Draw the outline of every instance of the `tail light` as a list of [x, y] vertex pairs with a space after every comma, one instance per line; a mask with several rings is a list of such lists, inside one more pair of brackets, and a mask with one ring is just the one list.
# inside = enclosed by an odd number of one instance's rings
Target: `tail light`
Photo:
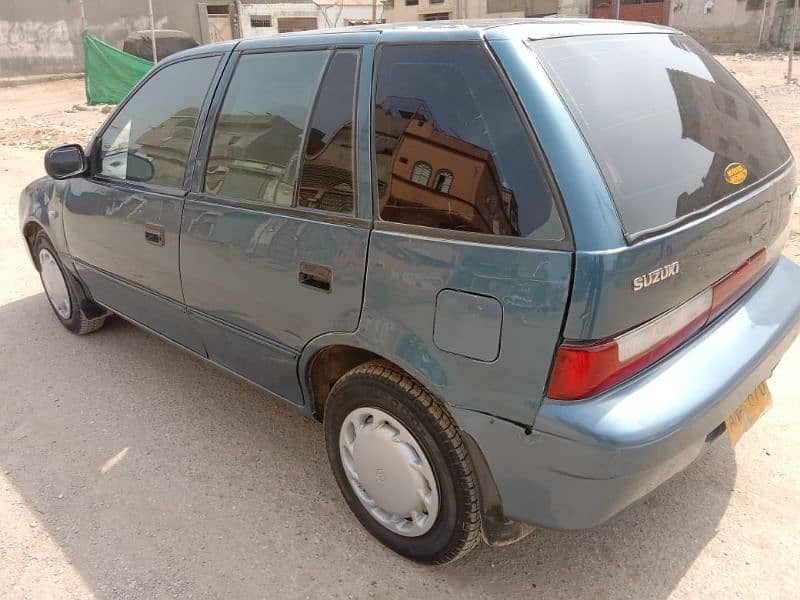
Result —
[[630, 377], [656, 362], [682, 344], [737, 300], [752, 284], [762, 272], [766, 264], [766, 253], [763, 248], [739, 267], [705, 290], [681, 305], [640, 326], [613, 338], [597, 342], [585, 343], [565, 341], [558, 348], [547, 391], [548, 398], [560, 400], [580, 400], [596, 394]]

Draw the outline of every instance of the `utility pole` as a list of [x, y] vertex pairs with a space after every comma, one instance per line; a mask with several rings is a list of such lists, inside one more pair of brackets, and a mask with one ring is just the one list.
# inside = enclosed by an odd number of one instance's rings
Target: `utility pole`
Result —
[[377, 22], [377, 0], [372, 0], [371, 9], [371, 18], [372, 24], [376, 24]]
[[87, 25], [85, 9], [84, 0], [80, 0], [81, 23], [82, 29], [82, 34], [86, 32], [87, 30]]
[[790, 43], [788, 60], [787, 83], [789, 84], [793, 83], [792, 76], [793, 57], [794, 55], [797, 31], [797, 16], [798, 0], [795, 0], [792, 12], [792, 26]]
[[150, 22], [151, 34], [152, 53], [153, 57], [153, 63], [158, 63], [157, 52], [157, 47], [155, 33], [154, 12], [153, 14], [152, 0], [148, 0], [148, 6]]

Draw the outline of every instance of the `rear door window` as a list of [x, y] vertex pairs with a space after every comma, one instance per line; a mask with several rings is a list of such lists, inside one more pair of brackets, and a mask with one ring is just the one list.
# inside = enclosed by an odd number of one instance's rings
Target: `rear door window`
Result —
[[241, 56], [216, 122], [206, 169], [205, 192], [226, 198], [264, 205], [292, 206], [306, 126], [316, 90], [330, 53], [326, 50], [259, 53]]
[[481, 45], [442, 44], [425, 46], [385, 45], [379, 50], [374, 112], [374, 146], [381, 220], [443, 229], [546, 240], [562, 240], [564, 231], [540, 161], [506, 87]]
[[533, 47], [577, 121], [603, 173], [626, 232], [632, 236], [683, 221], [769, 176], [791, 158], [789, 150], [776, 128], [756, 102], [714, 58], [685, 35], [639, 34], [614, 36], [584, 36], [536, 41]]
[[353, 129], [355, 90], [359, 51], [354, 49], [337, 50], [331, 60], [319, 89], [314, 110], [311, 117], [300, 178], [298, 204], [303, 207], [350, 215], [354, 208], [353, 153]]

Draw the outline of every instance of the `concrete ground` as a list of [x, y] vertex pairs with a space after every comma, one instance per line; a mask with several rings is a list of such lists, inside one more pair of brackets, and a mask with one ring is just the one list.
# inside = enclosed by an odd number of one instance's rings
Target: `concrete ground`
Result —
[[[64, 330], [52, 314], [18, 235], [17, 197], [23, 184], [42, 173], [42, 147], [68, 141], [82, 141], [104, 116], [100, 111], [72, 109], [82, 101], [82, 82], [66, 81], [0, 90], [0, 597], [7, 599], [70, 598], [500, 598], [768, 598], [797, 597], [800, 558], [800, 342], [789, 351], [770, 382], [776, 404], [732, 451], [721, 437], [695, 464], [610, 522], [593, 530], [573, 533], [539, 531], [518, 544], [497, 549], [483, 547], [458, 564], [437, 568], [420, 567], [387, 551], [360, 527], [341, 499], [326, 461], [321, 427], [272, 398], [117, 318], [96, 334], [77, 338]], [[780, 83], [784, 62], [774, 57], [726, 57], [725, 62], [764, 103], [800, 157], [800, 90]], [[795, 233], [786, 253], [800, 263], [799, 214], [795, 214]]]

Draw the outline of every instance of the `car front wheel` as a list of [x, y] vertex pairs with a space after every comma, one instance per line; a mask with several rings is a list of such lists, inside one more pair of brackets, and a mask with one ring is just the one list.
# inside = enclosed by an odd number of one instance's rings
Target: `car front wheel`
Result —
[[35, 259], [46, 296], [56, 316], [65, 328], [74, 333], [80, 335], [88, 334], [102, 327], [108, 313], [89, 299], [78, 282], [63, 267], [56, 251], [45, 233], [40, 231], [34, 240], [33, 247]]
[[481, 526], [477, 483], [467, 449], [450, 415], [430, 393], [403, 372], [385, 361], [373, 361], [350, 370], [333, 386], [325, 411], [326, 445], [330, 462], [339, 487], [348, 505], [361, 523], [374, 537], [399, 554], [420, 562], [440, 564], [454, 561], [464, 556], [479, 543]]

